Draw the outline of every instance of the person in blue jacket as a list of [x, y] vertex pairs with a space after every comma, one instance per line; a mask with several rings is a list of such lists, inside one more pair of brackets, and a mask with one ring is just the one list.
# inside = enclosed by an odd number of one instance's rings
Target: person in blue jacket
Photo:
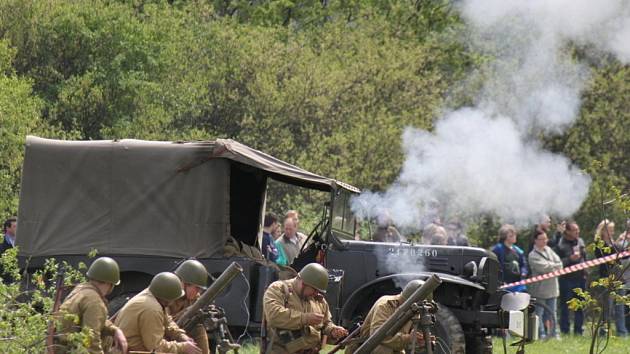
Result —
[[[529, 272], [526, 257], [524, 251], [515, 244], [517, 240], [517, 232], [515, 226], [508, 224], [503, 224], [499, 230], [499, 242], [491, 249], [497, 256], [500, 266], [501, 272], [500, 277], [500, 281], [506, 284], [519, 281], [526, 278]], [[514, 292], [526, 292], [526, 285], [519, 285], [505, 289]]]
[[265, 258], [272, 262], [277, 262], [278, 254], [279, 256], [278, 250], [275, 244], [274, 236], [273, 235], [278, 227], [279, 227], [278, 223], [277, 218], [273, 213], [267, 213], [264, 218], [263, 228], [262, 243], [261, 251], [264, 257]]

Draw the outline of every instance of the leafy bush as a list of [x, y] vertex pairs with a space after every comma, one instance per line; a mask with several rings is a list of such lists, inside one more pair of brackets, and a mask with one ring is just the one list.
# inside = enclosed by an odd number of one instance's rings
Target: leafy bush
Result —
[[[3, 272], [0, 284], [0, 329], [0, 353], [44, 353], [46, 348], [48, 328], [49, 323], [54, 322], [59, 319], [51, 314], [55, 302], [56, 280], [63, 267], [63, 290], [66, 294], [73, 285], [85, 281], [84, 275], [78, 270], [86, 268], [84, 263], [79, 264], [79, 268], [75, 269], [66, 263], [59, 264], [53, 259], [48, 259], [43, 269], [37, 271], [31, 275], [21, 273], [18, 267], [17, 258], [17, 248], [12, 248], [3, 253], [0, 262]], [[89, 332], [83, 331], [68, 336], [68, 342], [80, 352], [89, 345]], [[6, 281], [11, 278], [11, 282]]]

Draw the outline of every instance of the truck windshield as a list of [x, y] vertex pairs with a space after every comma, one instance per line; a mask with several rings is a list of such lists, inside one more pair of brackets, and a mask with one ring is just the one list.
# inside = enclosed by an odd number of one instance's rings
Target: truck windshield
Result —
[[334, 196], [332, 214], [332, 223], [331, 227], [333, 232], [339, 237], [349, 239], [354, 239], [355, 231], [355, 217], [350, 207], [350, 200], [352, 195], [349, 191], [343, 190], [338, 190], [334, 192]]

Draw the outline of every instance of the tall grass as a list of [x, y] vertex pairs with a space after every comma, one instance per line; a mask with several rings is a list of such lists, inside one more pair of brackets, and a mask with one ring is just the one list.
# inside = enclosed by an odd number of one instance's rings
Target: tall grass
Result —
[[[526, 346], [526, 353], [533, 354], [588, 354], [590, 345], [591, 338], [587, 336], [578, 337], [576, 336], [564, 336], [559, 340], [555, 339], [535, 342]], [[622, 338], [612, 337], [609, 342], [604, 352], [607, 354], [630, 354], [630, 338]], [[246, 345], [243, 349], [239, 350], [239, 354], [258, 354], [259, 350], [258, 346], [250, 345]], [[493, 353], [500, 354], [504, 353], [502, 340], [495, 338]], [[516, 354], [517, 347], [510, 347], [510, 341], [508, 341], [508, 354]], [[333, 347], [330, 347], [326, 350], [322, 350], [321, 353], [324, 354]], [[337, 352], [342, 353], [343, 351]]]
[[[539, 354], [588, 354], [591, 341], [591, 336], [563, 336], [560, 340], [553, 339], [535, 342], [526, 346], [526, 353]], [[608, 354], [630, 354], [630, 338], [611, 337], [603, 353]], [[500, 354], [504, 353], [502, 340], [495, 338], [493, 353]], [[516, 354], [516, 347], [510, 347], [508, 342], [508, 354]]]

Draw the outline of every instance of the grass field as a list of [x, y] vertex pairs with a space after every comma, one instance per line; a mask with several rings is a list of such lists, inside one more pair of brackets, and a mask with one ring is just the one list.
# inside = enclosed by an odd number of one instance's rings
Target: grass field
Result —
[[[584, 336], [580, 337], [572, 336], [566, 336], [559, 340], [553, 340], [539, 341], [526, 346], [526, 353], [537, 354], [588, 354], [591, 342], [591, 337]], [[604, 353], [609, 354], [630, 354], [630, 338], [611, 338]], [[502, 341], [495, 338], [494, 345], [494, 354], [504, 353]], [[509, 347], [509, 340], [508, 342], [508, 353], [511, 354], [517, 353], [515, 347]]]
[[[589, 353], [590, 342], [590, 337], [579, 337], [570, 336], [564, 337], [560, 340], [556, 340], [540, 341], [526, 346], [526, 353], [535, 354], [584, 354]], [[611, 338], [604, 353], [609, 354], [630, 354], [630, 338]], [[238, 352], [240, 353], [249, 354], [258, 354], [259, 350], [257, 346], [248, 346]], [[494, 344], [494, 353], [499, 354], [504, 353], [501, 339], [495, 339]], [[510, 342], [508, 340], [508, 353], [512, 354], [516, 353], [516, 349], [509, 346]], [[323, 350], [319, 353], [325, 354], [328, 351]]]

